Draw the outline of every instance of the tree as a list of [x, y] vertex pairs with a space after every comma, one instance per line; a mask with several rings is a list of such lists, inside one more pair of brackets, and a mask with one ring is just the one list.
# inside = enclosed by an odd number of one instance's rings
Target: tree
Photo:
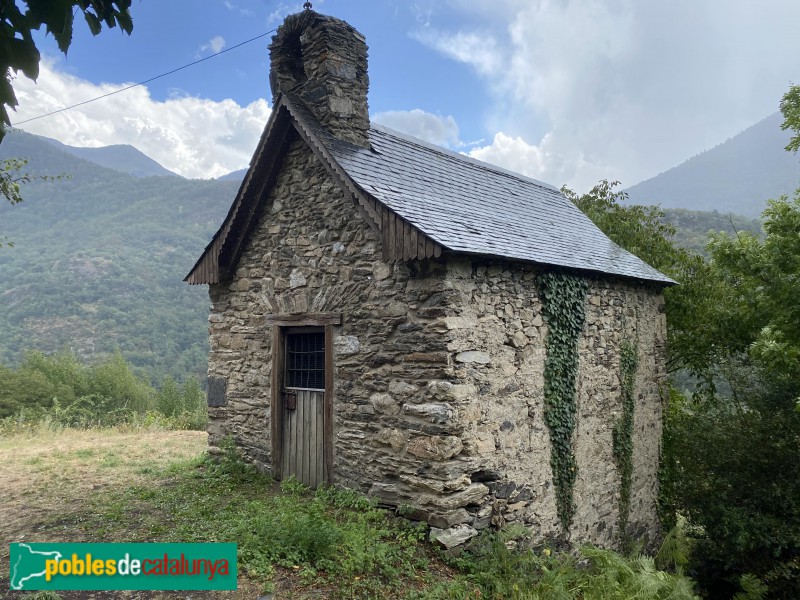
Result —
[[[39, 73], [40, 54], [31, 33], [44, 27], [47, 34], [53, 35], [61, 51], [66, 54], [72, 42], [74, 19], [79, 9], [93, 35], [99, 34], [104, 24], [111, 29], [116, 26], [129, 35], [134, 27], [129, 12], [131, 0], [23, 0], [24, 10], [19, 7], [17, 0], [0, 0], [0, 73], [4, 75], [0, 79], [0, 142], [11, 124], [7, 108], [16, 108], [18, 102], [11, 83], [15, 75], [21, 71], [28, 78], [36, 80]], [[0, 162], [0, 192], [12, 205], [21, 202], [20, 185], [35, 179], [53, 179], [45, 177], [32, 176], [21, 171], [26, 162], [17, 158]], [[4, 238], [6, 245], [14, 245]]]
[[675, 233], [674, 227], [664, 221], [664, 213], [656, 206], [622, 205], [628, 199], [625, 192], [614, 190], [620, 183], [603, 180], [585, 194], [579, 195], [564, 187], [561, 191], [596, 224], [612, 241], [675, 280], [681, 285], [665, 289], [665, 302], [669, 325], [668, 332], [669, 370], [673, 372], [683, 368], [703, 378], [708, 387], [713, 387], [713, 380], [707, 375], [715, 361], [716, 336], [713, 328], [698, 331], [697, 324], [698, 315], [705, 320], [711, 307], [725, 304], [723, 288], [702, 256], [678, 247], [673, 240]]
[[784, 121], [781, 126], [782, 130], [790, 129], [795, 133], [785, 150], [796, 153], [800, 148], [800, 85], [791, 85], [789, 89], [784, 95], [780, 103], [780, 109], [784, 117]]
[[0, 70], [5, 76], [0, 79], [0, 120], [3, 126], [0, 130], [0, 140], [11, 123], [6, 107], [15, 108], [18, 102], [11, 84], [13, 73], [21, 72], [30, 79], [36, 80], [39, 73], [40, 54], [31, 33], [44, 27], [47, 34], [53, 35], [61, 51], [66, 54], [72, 41], [74, 17], [80, 10], [93, 36], [99, 34], [104, 24], [111, 29], [117, 25], [126, 33], [131, 34], [133, 24], [129, 12], [131, 0], [23, 0], [24, 10], [19, 7], [17, 0], [0, 0]]

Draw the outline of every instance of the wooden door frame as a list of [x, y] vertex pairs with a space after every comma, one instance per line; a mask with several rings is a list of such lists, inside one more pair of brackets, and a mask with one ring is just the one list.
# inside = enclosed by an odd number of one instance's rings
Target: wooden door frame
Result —
[[272, 473], [276, 480], [282, 480], [283, 422], [283, 413], [281, 399], [281, 391], [283, 386], [287, 329], [299, 327], [317, 327], [322, 328], [324, 335], [325, 363], [325, 384], [323, 403], [323, 436], [324, 484], [332, 484], [333, 448], [333, 326], [342, 324], [341, 314], [327, 313], [316, 313], [301, 315], [267, 315], [266, 321], [272, 325], [272, 350], [271, 406], [270, 411], [272, 458]]

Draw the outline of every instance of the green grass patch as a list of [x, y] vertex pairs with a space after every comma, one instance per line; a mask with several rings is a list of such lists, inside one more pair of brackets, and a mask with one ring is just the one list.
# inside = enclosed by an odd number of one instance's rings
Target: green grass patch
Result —
[[291, 597], [444, 599], [449, 598], [525, 598], [583, 599], [630, 598], [679, 600], [693, 598], [691, 579], [657, 570], [653, 559], [644, 557], [626, 558], [609, 551], [585, 547], [578, 555], [554, 554], [544, 548], [531, 548], [525, 537], [530, 532], [521, 527], [481, 535], [456, 555], [438, 550], [426, 541], [426, 529], [381, 509], [358, 493], [326, 487], [313, 492], [291, 479], [279, 485], [240, 460], [231, 446], [219, 461], [201, 457], [152, 470], [153, 478], [141, 485], [96, 498], [91, 511], [80, 524], [108, 541], [237, 542], [240, 573], [268, 590], [274, 589]]

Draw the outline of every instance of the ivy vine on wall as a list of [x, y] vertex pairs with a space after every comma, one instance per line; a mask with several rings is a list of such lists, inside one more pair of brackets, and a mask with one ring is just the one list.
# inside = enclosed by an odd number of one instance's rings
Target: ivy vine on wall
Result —
[[588, 282], [583, 278], [562, 273], [548, 273], [539, 277], [538, 281], [543, 303], [543, 314], [548, 326], [548, 332], [545, 340], [546, 356], [544, 371], [544, 418], [550, 432], [551, 446], [551, 466], [553, 473], [558, 515], [564, 532], [568, 533], [574, 512], [573, 493], [577, 467], [572, 440], [576, 422], [576, 386], [579, 359], [577, 345], [585, 320], [585, 300], [588, 288]]
[[635, 377], [638, 366], [638, 355], [636, 345], [627, 341], [622, 343], [620, 351], [620, 373], [622, 397], [622, 415], [615, 425], [613, 431], [613, 453], [621, 478], [621, 491], [619, 513], [619, 533], [624, 541], [629, 517], [633, 466], [633, 432], [635, 403], [634, 392]]

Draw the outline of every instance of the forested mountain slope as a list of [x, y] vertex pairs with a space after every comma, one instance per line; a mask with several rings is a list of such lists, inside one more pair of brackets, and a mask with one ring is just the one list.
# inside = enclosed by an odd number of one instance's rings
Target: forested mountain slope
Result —
[[206, 339], [208, 298], [205, 288], [185, 285], [182, 280], [223, 218], [238, 187], [238, 182], [187, 180], [177, 177], [133, 177], [78, 158], [36, 136], [18, 134], [7, 137], [0, 146], [0, 156], [28, 157], [28, 172], [55, 175], [66, 173], [70, 179], [33, 183], [23, 187], [24, 202], [14, 207], [0, 202], [0, 236], [6, 235], [15, 246], [0, 248], [0, 363], [16, 364], [24, 349], [56, 350], [71, 349], [89, 360], [119, 348], [130, 361], [154, 379], [168, 372], [179, 378], [191, 372], [204, 376], [207, 350]]

